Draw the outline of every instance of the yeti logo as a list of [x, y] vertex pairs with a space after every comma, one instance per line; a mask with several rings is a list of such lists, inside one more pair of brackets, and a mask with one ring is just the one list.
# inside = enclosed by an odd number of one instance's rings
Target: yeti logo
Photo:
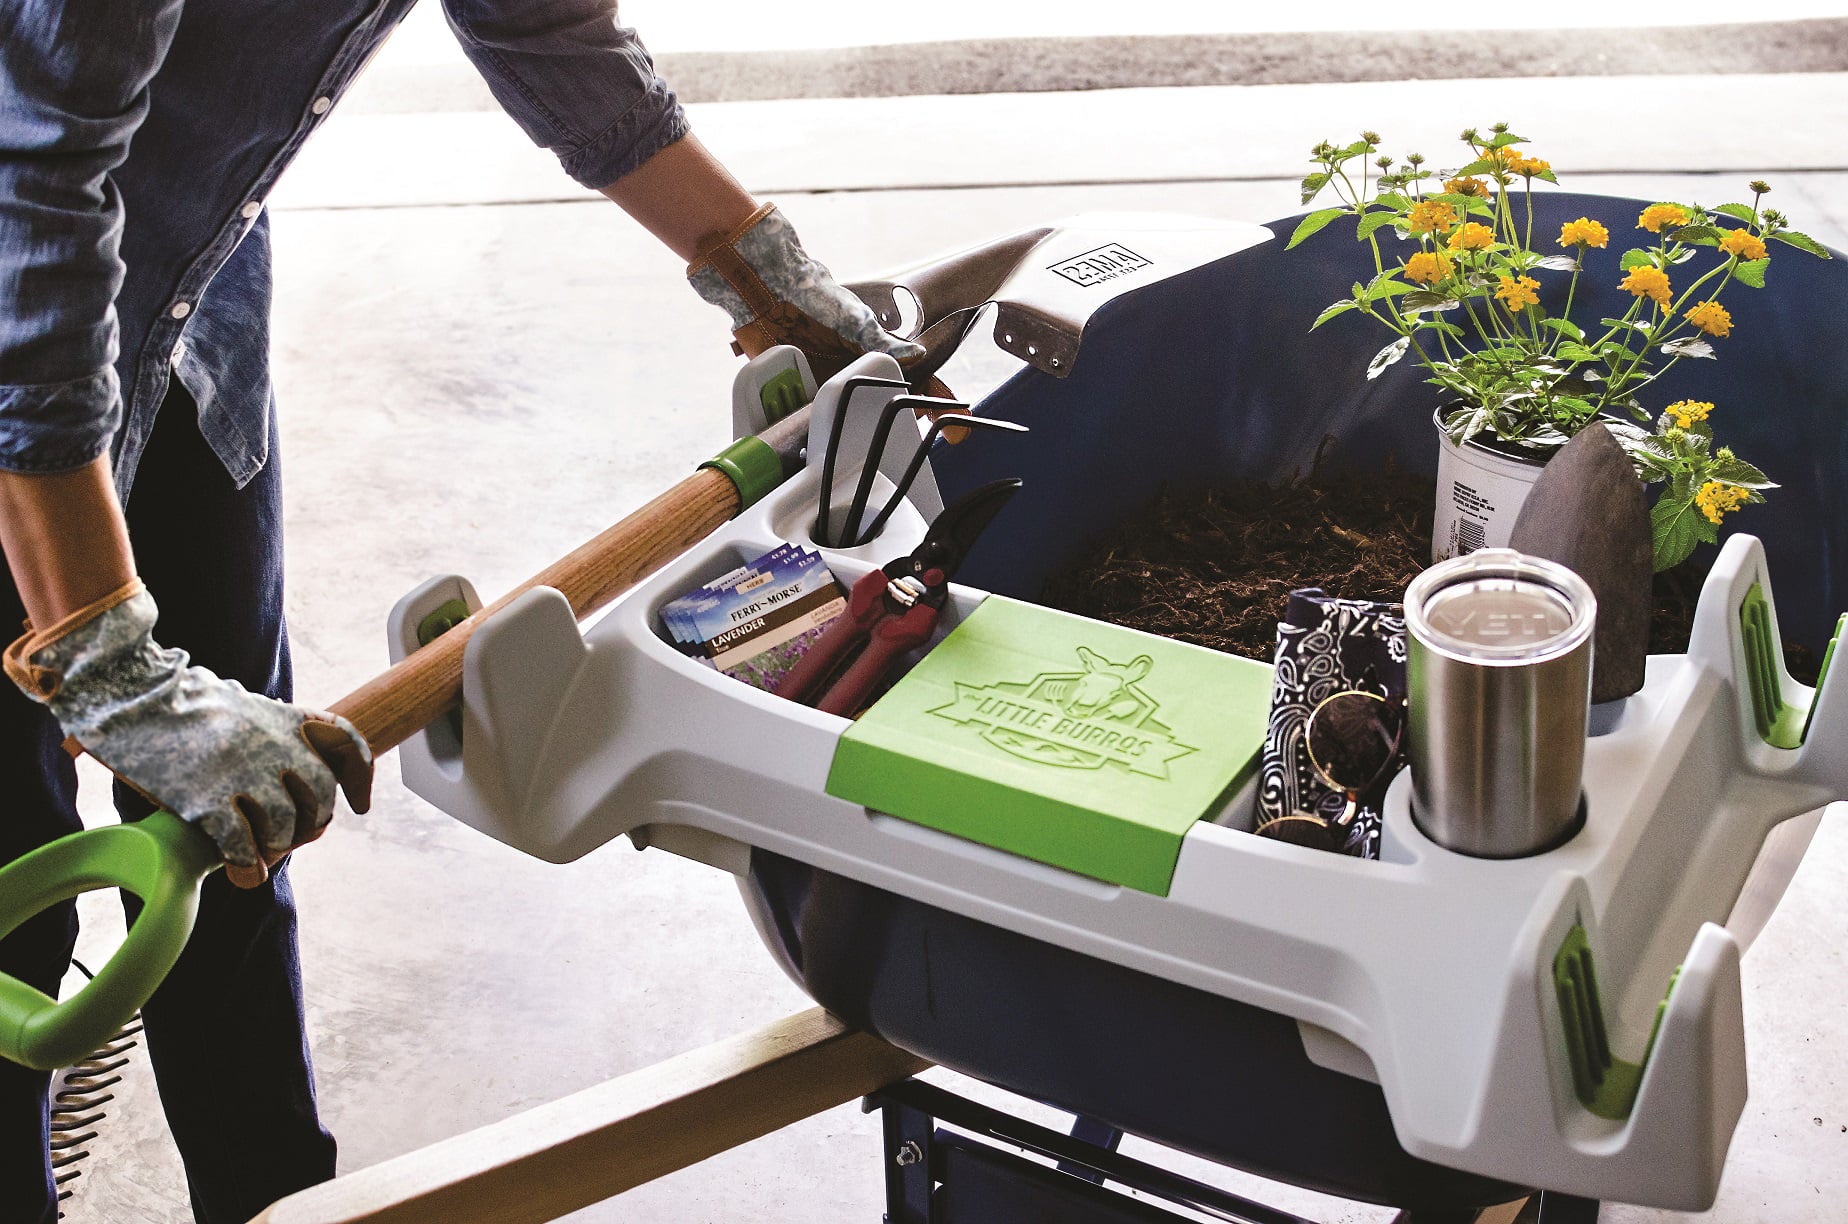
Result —
[[1138, 686], [1152, 670], [1152, 660], [1146, 654], [1118, 664], [1081, 645], [1076, 652], [1084, 671], [1044, 673], [1025, 683], [1000, 683], [983, 687], [955, 681], [956, 700], [928, 712], [959, 724], [978, 727], [983, 741], [1022, 760], [1063, 768], [1098, 769], [1110, 763], [1134, 774], [1166, 781], [1169, 763], [1196, 750], [1173, 739], [1170, 728], [1154, 719], [1159, 704]]

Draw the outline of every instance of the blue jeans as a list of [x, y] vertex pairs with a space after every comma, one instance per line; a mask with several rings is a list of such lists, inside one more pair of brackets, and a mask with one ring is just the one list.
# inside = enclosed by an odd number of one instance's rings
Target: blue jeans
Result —
[[[195, 933], [171, 974], [144, 1010], [146, 1044], [166, 1114], [186, 1168], [195, 1218], [203, 1224], [241, 1224], [279, 1197], [333, 1176], [336, 1143], [318, 1120], [309, 1055], [303, 1031], [295, 906], [285, 870], [279, 867], [261, 889], [237, 890], [218, 872], [205, 881]], [[199, 433], [195, 404], [175, 380], [162, 406], [126, 512], [139, 568], [160, 607], [157, 641], [189, 651], [196, 662], [251, 689], [287, 700], [293, 678], [284, 623], [280, 483], [272, 413], [269, 463], [241, 491]], [[81, 827], [75, 811], [76, 775], [54, 719], [8, 683], [0, 688], [0, 862]], [[46, 1154], [48, 1076], [0, 1059], [0, 1219], [52, 1224], [57, 1208]], [[67, 970], [77, 930], [75, 905], [67, 903], [36, 917], [0, 943], [0, 968], [52, 994]], [[0, 625], [17, 626], [25, 615], [12, 583], [0, 572]], [[118, 785], [115, 804], [126, 820], [149, 812], [147, 802]], [[131, 922], [139, 906], [123, 896]]]

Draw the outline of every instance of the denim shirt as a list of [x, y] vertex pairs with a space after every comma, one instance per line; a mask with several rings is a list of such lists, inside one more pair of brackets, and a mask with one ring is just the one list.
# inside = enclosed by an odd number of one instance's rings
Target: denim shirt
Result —
[[[241, 486], [266, 460], [270, 270], [265, 198], [301, 146], [408, 9], [413, 0], [5, 0], [0, 5], [0, 469], [28, 473], [73, 470], [112, 448], [118, 485], [125, 496], [170, 378], [177, 375], [198, 404], [203, 435]], [[582, 185], [605, 187], [687, 133], [685, 116], [633, 32], [617, 25], [614, 0], [442, 0], [451, 28], [505, 110]]]

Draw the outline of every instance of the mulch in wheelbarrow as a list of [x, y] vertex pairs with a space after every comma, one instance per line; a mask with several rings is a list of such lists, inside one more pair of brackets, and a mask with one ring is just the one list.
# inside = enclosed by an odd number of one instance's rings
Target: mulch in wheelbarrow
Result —
[[[1320, 463], [1311, 473], [1279, 484], [1237, 480], [1201, 494], [1167, 495], [1096, 543], [1073, 566], [1047, 579], [1040, 600], [1049, 606], [1265, 662], [1274, 655], [1277, 626], [1291, 590], [1317, 586], [1340, 598], [1398, 601], [1412, 578], [1428, 565], [1435, 490], [1432, 480], [1392, 469], [1361, 474], [1324, 472]], [[1655, 578], [1656, 605], [1649, 648], [1652, 653], [1685, 652], [1699, 592], [1712, 558], [1695, 558]], [[1792, 677], [1813, 684], [1819, 660], [1801, 644], [1785, 645]]]

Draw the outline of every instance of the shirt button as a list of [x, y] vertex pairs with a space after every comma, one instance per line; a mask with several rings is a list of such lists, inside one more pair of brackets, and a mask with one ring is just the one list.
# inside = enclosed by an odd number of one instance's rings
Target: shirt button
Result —
[[183, 300], [173, 303], [169, 313], [172, 318], [178, 320], [185, 319], [191, 312], [191, 305]]
[[170, 359], [170, 363], [176, 365], [182, 361], [185, 355], [185, 346], [183, 341], [175, 344], [171, 352]]
[[262, 208], [262, 204], [256, 201], [246, 202], [240, 210], [241, 216], [246, 219], [253, 219], [258, 216]]
[[312, 112], [316, 115], [324, 115], [332, 107], [332, 102], [330, 98], [326, 96], [321, 96], [314, 100], [311, 107]]

